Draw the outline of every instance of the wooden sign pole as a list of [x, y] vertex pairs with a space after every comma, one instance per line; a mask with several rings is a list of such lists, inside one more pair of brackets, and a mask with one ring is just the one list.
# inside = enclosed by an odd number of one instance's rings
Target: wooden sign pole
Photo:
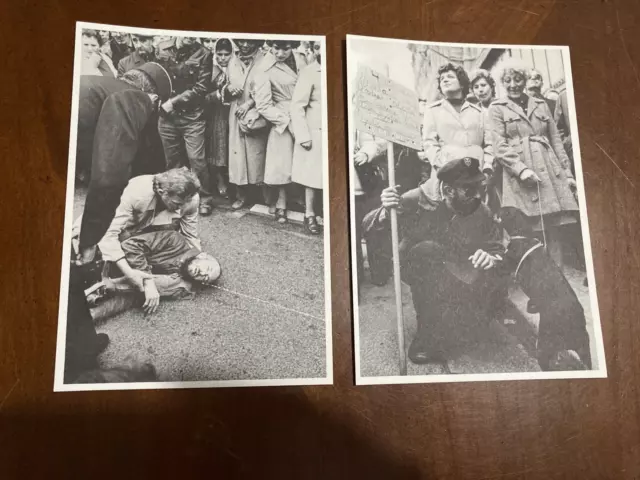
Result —
[[[396, 309], [396, 316], [397, 324], [399, 357], [400, 375], [407, 375], [407, 362], [405, 350], [404, 324], [403, 317], [401, 282], [400, 268], [399, 245], [399, 235], [398, 230], [397, 209], [390, 209], [393, 262], [393, 269]], [[387, 147], [389, 186], [392, 187], [396, 186], [395, 177], [394, 145], [392, 141], [387, 141]]]

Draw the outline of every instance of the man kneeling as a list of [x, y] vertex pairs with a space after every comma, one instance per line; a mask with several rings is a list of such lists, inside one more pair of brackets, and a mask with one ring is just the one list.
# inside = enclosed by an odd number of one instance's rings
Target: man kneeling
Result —
[[409, 357], [413, 363], [424, 363], [443, 360], [451, 350], [471, 341], [476, 342], [495, 314], [494, 310], [503, 291], [502, 284], [506, 279], [495, 268], [504, 253], [501, 229], [493, 220], [489, 211], [481, 202], [484, 191], [484, 178], [477, 159], [466, 157], [448, 163], [439, 170], [437, 176], [443, 200], [433, 209], [421, 187], [400, 195], [395, 187], [386, 188], [381, 195], [382, 207], [365, 216], [364, 227], [368, 234], [382, 233], [388, 226], [388, 210], [397, 207], [403, 235], [400, 247], [402, 280], [410, 285], [417, 318], [417, 333], [410, 346]]
[[99, 244], [104, 260], [116, 265], [124, 276], [116, 279], [107, 279], [107, 289], [120, 292], [131, 291], [145, 292], [144, 308], [147, 315], [156, 311], [161, 296], [179, 298], [192, 294], [193, 281], [208, 285], [220, 277], [220, 267], [216, 259], [201, 250], [198, 228], [199, 181], [193, 173], [186, 169], [173, 169], [156, 175], [144, 175], [132, 179], [124, 191], [114, 218], [107, 232]]

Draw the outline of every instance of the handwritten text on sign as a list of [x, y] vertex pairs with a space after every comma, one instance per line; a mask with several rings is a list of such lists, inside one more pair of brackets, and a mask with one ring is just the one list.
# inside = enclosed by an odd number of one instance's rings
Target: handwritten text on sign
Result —
[[421, 119], [418, 108], [418, 98], [415, 92], [364, 66], [359, 64], [355, 85], [354, 114], [356, 129], [408, 147], [417, 150], [422, 150], [422, 145], [420, 131]]

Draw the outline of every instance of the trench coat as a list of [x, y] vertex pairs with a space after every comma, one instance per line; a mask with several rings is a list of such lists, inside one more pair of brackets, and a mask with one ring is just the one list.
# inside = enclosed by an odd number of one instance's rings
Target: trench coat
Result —
[[[240, 129], [236, 113], [239, 106], [249, 102], [255, 105], [254, 92], [256, 77], [265, 58], [266, 54], [259, 50], [256, 54], [252, 62], [246, 65], [235, 55], [231, 60], [228, 67], [228, 85], [223, 91], [222, 102], [230, 102], [229, 119], [229, 182], [237, 185], [258, 184], [263, 182], [264, 174], [268, 129], [254, 132], [250, 135], [245, 135]], [[227, 90], [230, 86], [242, 89], [242, 93], [238, 97], [232, 98]]]
[[214, 91], [206, 96], [207, 104], [206, 144], [206, 152], [207, 162], [209, 166], [218, 167], [226, 167], [228, 164], [229, 140], [229, 116], [230, 106], [228, 102], [224, 102], [222, 92], [228, 82], [226, 72], [220, 67], [214, 64], [213, 69], [212, 80]]
[[[541, 230], [541, 216], [544, 216], [545, 226], [559, 225], [576, 222], [575, 214], [579, 209], [576, 199], [568, 184], [568, 179], [573, 178], [570, 167], [570, 162], [565, 151], [552, 115], [544, 99], [529, 97], [526, 115], [523, 109], [510, 99], [504, 98], [494, 101], [489, 108], [490, 123], [496, 160], [503, 168], [502, 183], [503, 191], [502, 206], [507, 207], [516, 207], [529, 217], [535, 230]], [[541, 180], [538, 186], [528, 187], [521, 183], [520, 176], [526, 168], [533, 170]]]
[[[322, 114], [321, 65], [315, 61], [301, 71], [293, 93], [290, 112], [291, 120], [291, 128], [295, 142], [293, 154], [292, 173], [292, 181], [305, 186], [318, 189], [323, 189], [323, 149]], [[306, 150], [300, 144], [311, 140], [311, 150]]]
[[438, 170], [449, 161], [468, 156], [478, 159], [482, 170], [492, 172], [494, 167], [493, 150], [490, 134], [485, 121], [486, 117], [480, 106], [464, 101], [459, 113], [448, 101], [443, 99], [429, 105], [425, 110], [423, 128], [423, 142], [425, 154], [431, 166], [431, 176], [424, 186], [423, 190], [428, 197], [435, 201], [440, 200], [439, 183], [437, 176]]
[[289, 113], [294, 89], [301, 71], [306, 65], [305, 56], [293, 51], [297, 69], [295, 73], [287, 64], [276, 61], [273, 55], [268, 56], [256, 81], [255, 95], [256, 109], [272, 126], [268, 138], [265, 165], [264, 183], [271, 185], [285, 185], [291, 182], [294, 140], [290, 128], [291, 118]]

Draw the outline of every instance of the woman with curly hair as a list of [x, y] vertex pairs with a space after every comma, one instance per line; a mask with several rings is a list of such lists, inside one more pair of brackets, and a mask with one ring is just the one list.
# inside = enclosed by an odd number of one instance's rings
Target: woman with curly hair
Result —
[[463, 67], [448, 63], [439, 67], [437, 75], [438, 89], [444, 98], [427, 106], [425, 110], [423, 128], [423, 142], [425, 155], [431, 166], [431, 176], [422, 188], [430, 201], [437, 203], [441, 198], [437, 176], [438, 170], [451, 160], [467, 157], [477, 158], [483, 171], [489, 176], [493, 171], [493, 154], [488, 132], [485, 126], [485, 117], [481, 107], [466, 100], [470, 86], [469, 78]]
[[268, 138], [265, 164], [264, 183], [277, 190], [277, 199], [275, 203], [270, 199], [270, 209], [275, 215], [275, 220], [282, 224], [287, 222], [287, 185], [291, 183], [294, 146], [294, 140], [291, 131], [291, 124], [290, 110], [293, 93], [301, 70], [307, 64], [304, 55], [294, 51], [299, 47], [300, 42], [288, 40], [274, 40], [272, 44], [272, 54], [265, 57], [265, 61], [261, 66], [262, 72], [256, 80], [255, 95], [256, 109], [272, 126]]
[[117, 73], [110, 58], [106, 54], [102, 53], [101, 48], [103, 44], [103, 38], [97, 31], [86, 29], [82, 33], [82, 52], [81, 75], [89, 75], [115, 77]]
[[548, 251], [560, 267], [563, 263], [560, 237], [566, 226], [576, 223], [579, 209], [575, 196], [576, 182], [571, 171], [570, 162], [565, 151], [553, 117], [544, 99], [535, 98], [526, 94], [525, 89], [530, 72], [525, 66], [514, 63], [505, 63], [499, 78], [507, 93], [506, 97], [494, 101], [489, 108], [489, 117], [496, 160], [503, 168], [502, 180], [503, 192], [502, 207], [515, 207], [524, 213], [532, 228], [546, 238]]

